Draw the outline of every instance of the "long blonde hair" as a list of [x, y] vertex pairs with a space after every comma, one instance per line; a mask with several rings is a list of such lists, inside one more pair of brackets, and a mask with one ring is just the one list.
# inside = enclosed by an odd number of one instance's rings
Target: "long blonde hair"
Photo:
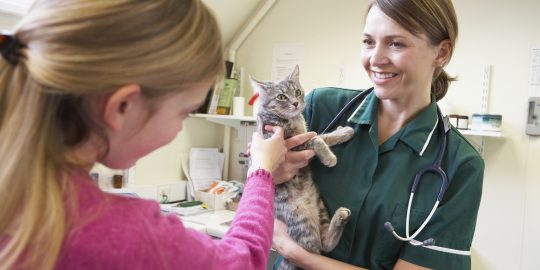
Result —
[[54, 269], [70, 224], [66, 219], [67, 203], [64, 199], [69, 184], [65, 172], [77, 168], [77, 164], [70, 164], [65, 157], [65, 153], [87, 141], [91, 132], [103, 134], [99, 124], [92, 120], [82, 103], [89, 96], [106, 93], [129, 83], [139, 83], [145, 96], [154, 99], [182, 89], [185, 85], [215, 78], [223, 72], [222, 40], [215, 18], [199, 0], [109, 0], [105, 1], [85, 0], [38, 0], [15, 28], [13, 33], [22, 45], [18, 63], [13, 65], [0, 58], [0, 270], [16, 268], [31, 269]]

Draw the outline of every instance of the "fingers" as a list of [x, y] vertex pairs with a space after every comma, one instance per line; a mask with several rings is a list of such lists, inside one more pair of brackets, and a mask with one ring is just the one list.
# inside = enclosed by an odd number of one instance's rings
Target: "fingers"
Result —
[[306, 167], [309, 163], [309, 161], [316, 153], [312, 150], [305, 150], [301, 151], [288, 151], [285, 157], [285, 162], [281, 163], [280, 167], [273, 172], [275, 184], [280, 184], [285, 182], [293, 178], [298, 172], [300, 168]]
[[288, 149], [291, 149], [295, 147], [304, 143], [313, 138], [317, 135], [315, 132], [309, 132], [301, 134], [292, 137], [286, 140], [286, 145]]
[[254, 132], [252, 135], [252, 137], [254, 140], [257, 139], [264, 139], [263, 135], [257, 132]]
[[276, 218], [274, 220], [274, 230], [285, 230], [286, 232], [286, 226], [284, 222]]
[[281, 221], [277, 219], [274, 219], [274, 228], [272, 242], [272, 248], [276, 250], [281, 250], [284, 240], [287, 236], [286, 229], [286, 225]]
[[264, 129], [264, 125], [262, 119], [263, 118], [259, 115], [257, 115], [257, 119], [256, 124], [257, 122], [256, 132], [261, 133], [259, 134], [263, 134]]
[[[307, 133], [300, 134], [292, 137], [286, 140], [286, 145], [288, 149], [290, 149], [302, 144], [315, 137], [318, 134], [315, 132], [305, 132]], [[278, 126], [265, 125], [264, 129], [267, 131], [274, 132], [274, 133], [279, 132], [284, 132], [283, 128]]]
[[274, 133], [272, 137], [272, 138], [277, 139], [275, 138], [279, 138], [283, 139], [284, 137], [284, 130], [283, 128], [278, 126], [274, 126], [272, 130]]
[[274, 129], [278, 127], [279, 126], [265, 125], [264, 128], [264, 130], [272, 132], [274, 132]]
[[297, 168], [300, 168], [305, 167], [311, 158], [315, 156], [315, 151], [313, 150], [305, 150], [301, 151], [289, 151], [287, 154], [286, 159], [288, 162], [296, 164], [297, 163], [301, 163], [306, 165]]
[[[302, 144], [315, 137], [318, 134], [315, 132], [305, 132], [307, 133], [300, 134], [287, 139], [286, 141], [286, 145], [288, 149], [290, 149]], [[275, 133], [279, 133], [283, 134], [284, 132], [283, 128], [278, 126], [265, 125], [264, 128], [267, 132], [268, 131]]]
[[279, 165], [285, 161], [285, 156], [288, 150], [285, 145], [284, 135], [284, 131], [282, 127], [276, 127], [275, 126], [273, 136], [265, 140], [263, 135], [255, 131], [252, 136], [252, 142], [249, 151], [251, 158], [251, 164], [252, 166], [264, 169], [272, 173]]

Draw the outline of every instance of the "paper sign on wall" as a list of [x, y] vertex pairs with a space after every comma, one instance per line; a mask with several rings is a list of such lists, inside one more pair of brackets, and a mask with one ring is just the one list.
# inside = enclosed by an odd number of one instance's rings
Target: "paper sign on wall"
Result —
[[272, 67], [272, 72], [271, 76], [272, 80], [281, 80], [291, 73], [295, 66], [296, 65], [303, 66], [304, 56], [304, 45], [301, 43], [283, 43], [281, 44], [275, 44], [273, 48]]

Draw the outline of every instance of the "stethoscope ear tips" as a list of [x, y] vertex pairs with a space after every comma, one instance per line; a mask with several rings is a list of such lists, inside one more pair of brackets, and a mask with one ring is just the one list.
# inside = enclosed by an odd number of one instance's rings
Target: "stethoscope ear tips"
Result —
[[390, 232], [393, 232], [394, 230], [394, 226], [393, 228], [392, 224], [388, 221], [384, 223], [384, 227]]

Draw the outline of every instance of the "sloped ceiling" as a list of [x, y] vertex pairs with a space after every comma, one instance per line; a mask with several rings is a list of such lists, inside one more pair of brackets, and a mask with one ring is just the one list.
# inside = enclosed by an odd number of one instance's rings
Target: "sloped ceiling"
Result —
[[[231, 41], [235, 34], [249, 18], [249, 17], [263, 0], [202, 0], [205, 4], [211, 8], [215, 14], [219, 22], [223, 34], [225, 45], [226, 45]], [[33, 1], [34, 0], [0, 0], [0, 17], [4, 12], [8, 16], [13, 15], [22, 16], [27, 10]]]
[[214, 12], [220, 25], [223, 34], [225, 45], [227, 45], [234, 37], [235, 33], [240, 30], [245, 23], [250, 17], [250, 16], [261, 3], [263, 0], [203, 0], [203, 2], [209, 6]]
[[33, 0], [0, 0], [0, 10], [1, 12], [13, 15], [20, 15], [24, 14], [29, 7]]

